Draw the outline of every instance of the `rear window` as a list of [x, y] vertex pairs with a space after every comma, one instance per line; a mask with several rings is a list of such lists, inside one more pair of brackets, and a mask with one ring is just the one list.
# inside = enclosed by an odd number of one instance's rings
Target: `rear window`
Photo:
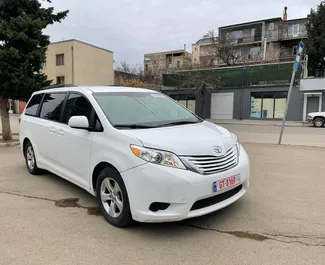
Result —
[[43, 94], [37, 94], [32, 97], [32, 98], [29, 102], [25, 110], [25, 115], [34, 116], [38, 115], [37, 114], [38, 109], [41, 101], [43, 97]]
[[45, 95], [41, 109], [40, 117], [46, 119], [53, 121], [59, 121], [60, 119], [61, 112], [62, 106], [66, 96], [66, 93], [53, 93], [51, 94], [45, 94]]

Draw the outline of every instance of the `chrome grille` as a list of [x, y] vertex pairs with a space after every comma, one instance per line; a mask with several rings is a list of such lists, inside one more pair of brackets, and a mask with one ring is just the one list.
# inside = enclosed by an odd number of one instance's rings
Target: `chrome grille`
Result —
[[212, 156], [214, 155], [206, 156], [182, 156], [182, 158], [184, 158], [191, 164], [196, 168], [203, 174], [214, 174], [220, 172], [226, 171], [234, 167], [238, 164], [238, 155], [237, 146], [235, 145], [234, 147], [229, 150], [228, 150], [226, 154], [222, 156]]

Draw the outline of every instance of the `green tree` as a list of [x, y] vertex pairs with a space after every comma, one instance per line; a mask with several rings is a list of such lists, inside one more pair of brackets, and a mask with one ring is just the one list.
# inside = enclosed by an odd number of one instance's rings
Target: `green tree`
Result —
[[27, 100], [33, 91], [39, 90], [43, 86], [50, 84], [45, 75], [41, 72], [42, 66], [46, 59], [46, 53], [47, 47], [50, 43], [48, 35], [43, 34], [43, 31], [47, 26], [56, 22], [61, 22], [68, 14], [68, 10], [62, 12], [54, 13], [54, 7], [43, 7], [42, 2], [52, 3], [50, 0], [0, 0], [0, 106], [3, 140], [7, 141], [12, 140], [8, 110], [7, 106], [9, 98], [15, 100]]
[[325, 1], [322, 1], [318, 6], [316, 10], [312, 9], [308, 17], [309, 21], [306, 26], [308, 35], [308, 39], [306, 41], [306, 51], [308, 55], [309, 59], [309, 67], [310, 73], [314, 76], [324, 76], [325, 64]]

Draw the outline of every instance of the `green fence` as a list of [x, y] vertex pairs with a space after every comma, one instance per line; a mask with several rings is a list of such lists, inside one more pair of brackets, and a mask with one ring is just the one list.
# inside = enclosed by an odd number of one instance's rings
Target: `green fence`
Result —
[[[261, 85], [272, 85], [289, 84], [291, 78], [293, 67], [293, 63], [278, 63], [280, 64], [275, 64], [247, 66], [230, 68], [223, 68], [203, 70], [198, 70], [184, 71], [172, 74], [163, 74], [163, 85], [169, 87], [182, 87], [188, 75], [199, 71], [203, 79], [205, 75], [206, 76], [211, 76], [218, 77], [224, 87], [243, 87]], [[301, 74], [301, 70], [296, 73], [296, 81], [297, 83]]]

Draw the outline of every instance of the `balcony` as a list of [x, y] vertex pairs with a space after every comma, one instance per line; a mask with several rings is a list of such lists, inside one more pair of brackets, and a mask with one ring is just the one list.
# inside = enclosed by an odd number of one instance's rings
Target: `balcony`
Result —
[[296, 39], [298, 40], [307, 38], [307, 32], [305, 29], [304, 31], [288, 32], [283, 32], [282, 35], [282, 40], [296, 40]]

